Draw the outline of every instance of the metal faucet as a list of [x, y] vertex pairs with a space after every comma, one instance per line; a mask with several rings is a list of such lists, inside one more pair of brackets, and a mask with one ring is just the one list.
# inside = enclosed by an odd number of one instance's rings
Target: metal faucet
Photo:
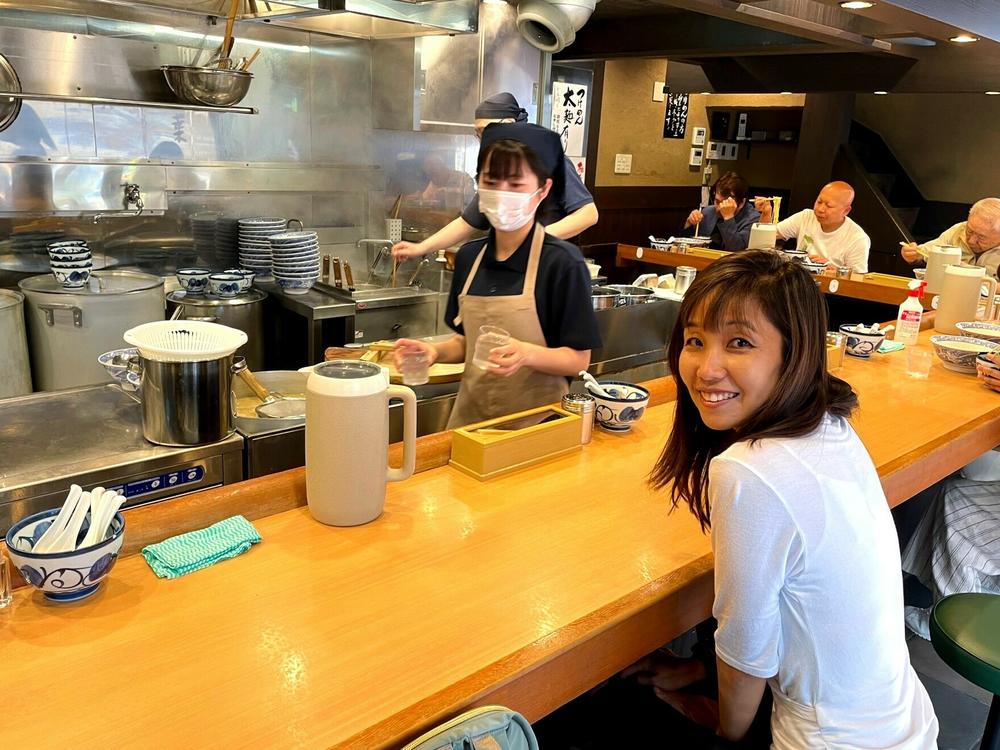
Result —
[[[122, 201], [125, 211], [102, 214], [95, 214], [92, 224], [97, 225], [103, 218], [122, 217], [136, 217], [142, 215], [144, 208], [144, 203], [142, 198], [140, 185], [133, 183], [120, 183], [123, 190], [123, 199]], [[134, 205], [136, 209], [133, 213], [127, 209]]]
[[431, 263], [430, 259], [424, 257], [419, 262], [413, 272], [406, 286], [415, 286], [419, 287], [418, 277], [423, 269]]
[[381, 245], [373, 261], [370, 266], [367, 283], [371, 284], [377, 268], [387, 248], [391, 249], [393, 242], [387, 239], [376, 239], [367, 238], [356, 241], [356, 247], [360, 249], [366, 244], [376, 244]]

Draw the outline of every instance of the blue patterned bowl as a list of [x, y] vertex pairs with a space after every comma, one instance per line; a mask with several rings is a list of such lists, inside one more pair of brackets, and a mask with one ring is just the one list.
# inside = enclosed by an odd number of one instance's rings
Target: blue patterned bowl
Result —
[[936, 354], [945, 368], [953, 371], [971, 374], [976, 374], [976, 359], [979, 354], [1000, 349], [1000, 344], [983, 339], [966, 336], [944, 335], [933, 335], [930, 339]]
[[65, 288], [81, 288], [85, 286], [90, 278], [92, 266], [80, 268], [52, 268], [52, 273], [60, 284]]
[[211, 273], [210, 269], [200, 268], [183, 268], [177, 270], [175, 275], [181, 287], [187, 292], [194, 295], [201, 294], [205, 291], [208, 286], [208, 279]]
[[[125, 522], [121, 512], [116, 514], [111, 524], [107, 538], [97, 544], [70, 552], [34, 553], [31, 549], [61, 510], [57, 508], [40, 512], [22, 519], [7, 531], [6, 542], [11, 560], [26, 581], [52, 601], [67, 602], [82, 599], [94, 593], [116, 563], [123, 541]], [[89, 523], [85, 523], [78, 538], [82, 540], [88, 529]]]
[[1000, 323], [988, 321], [971, 321], [967, 322], [959, 322], [955, 324], [956, 328], [964, 335], [987, 340], [996, 343], [1000, 343]]
[[221, 297], [234, 297], [238, 295], [243, 288], [244, 280], [243, 274], [227, 273], [213, 273], [208, 278], [208, 284], [211, 294]]
[[848, 355], [860, 358], [869, 358], [873, 352], [877, 351], [885, 338], [886, 333], [871, 334], [857, 331], [858, 324], [849, 325], [844, 324], [839, 326], [839, 331], [847, 336], [846, 351]]
[[606, 398], [587, 390], [596, 401], [595, 419], [602, 428], [614, 432], [625, 432], [631, 429], [632, 424], [640, 419], [648, 406], [650, 395], [649, 391], [641, 386], [621, 381], [599, 381], [602, 387], [613, 398]]
[[289, 294], [304, 294], [311, 289], [318, 277], [312, 276], [305, 278], [297, 278], [279, 277], [275, 276], [276, 284]]

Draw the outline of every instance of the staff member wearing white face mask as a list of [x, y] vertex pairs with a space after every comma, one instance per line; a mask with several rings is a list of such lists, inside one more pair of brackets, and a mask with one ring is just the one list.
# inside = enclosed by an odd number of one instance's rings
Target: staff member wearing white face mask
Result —
[[[486, 127], [478, 162], [479, 205], [492, 226], [488, 238], [465, 244], [458, 253], [444, 322], [456, 332], [450, 340], [435, 344], [408, 339], [396, 341], [397, 365], [408, 351], [424, 350], [432, 364], [465, 362], [465, 373], [449, 423], [451, 428], [557, 402], [568, 389], [568, 378], [589, 366], [591, 349], [601, 346], [591, 299], [591, 283], [582, 254], [576, 246], [548, 235], [534, 217], [542, 203], [561, 190], [560, 168], [563, 155], [558, 135], [542, 127], [524, 124], [496, 124]], [[484, 370], [471, 363], [480, 326], [499, 326], [510, 333], [510, 343], [491, 349], [489, 367]]]

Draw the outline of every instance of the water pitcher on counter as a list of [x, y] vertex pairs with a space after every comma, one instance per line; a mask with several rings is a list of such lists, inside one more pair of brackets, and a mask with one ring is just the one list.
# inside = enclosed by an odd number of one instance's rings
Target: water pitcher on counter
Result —
[[[416, 396], [410, 388], [389, 384], [387, 376], [378, 365], [366, 362], [343, 360], [318, 364], [309, 375], [306, 388], [306, 423], [305, 427], [307, 499], [311, 515], [321, 523], [337, 526], [354, 526], [370, 522], [382, 514], [387, 481], [400, 481], [412, 476], [415, 464], [416, 420]], [[403, 399], [404, 464], [398, 470], [388, 466], [389, 422], [389, 398]]]
[[943, 285], [945, 268], [950, 265], [957, 265], [961, 263], [962, 253], [961, 249], [953, 246], [937, 245], [929, 247], [924, 279], [926, 283], [925, 293], [936, 294], [941, 292]]
[[986, 277], [984, 267], [950, 265], [945, 268], [934, 324], [935, 329], [939, 332], [947, 334], [961, 334], [955, 324], [960, 322], [976, 320], [983, 287], [988, 287], [988, 292], [985, 317], [988, 321], [994, 317], [994, 301], [997, 283], [995, 279]]

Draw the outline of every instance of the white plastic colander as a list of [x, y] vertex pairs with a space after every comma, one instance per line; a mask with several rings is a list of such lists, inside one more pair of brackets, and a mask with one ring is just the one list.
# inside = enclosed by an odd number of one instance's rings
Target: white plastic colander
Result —
[[248, 341], [247, 334], [240, 330], [214, 323], [204, 321], [166, 320], [143, 324], [124, 332], [124, 340], [130, 345], [136, 347], [143, 358], [161, 362], [181, 362], [214, 360], [231, 355]]

